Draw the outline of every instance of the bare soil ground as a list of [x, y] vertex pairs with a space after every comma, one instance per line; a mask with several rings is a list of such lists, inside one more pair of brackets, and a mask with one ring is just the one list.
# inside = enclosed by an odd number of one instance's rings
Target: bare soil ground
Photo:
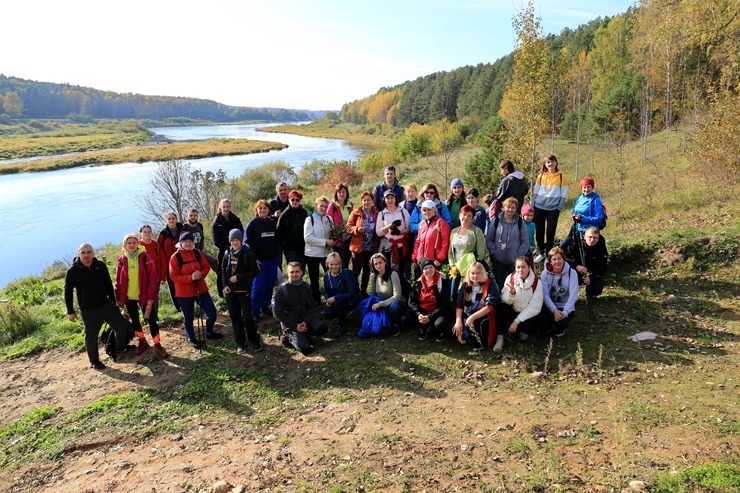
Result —
[[[656, 472], [715, 461], [737, 463], [738, 346], [735, 338], [727, 334], [722, 343], [698, 344], [679, 338], [659, 338], [655, 343], [632, 343], [620, 334], [609, 339], [601, 360], [596, 354], [577, 354], [577, 341], [587, 343], [596, 334], [584, 316], [578, 320], [580, 328], [554, 343], [549, 367], [561, 366], [559, 373], [538, 378], [523, 358], [544, 360], [547, 340], [508, 341], [503, 358], [469, 352], [452, 342], [419, 341], [410, 329], [395, 339], [364, 341], [348, 338], [319, 340], [316, 353], [306, 358], [283, 347], [276, 336], [265, 335], [265, 352], [235, 355], [227, 318], [219, 318], [226, 340], [212, 345], [202, 354], [190, 349], [178, 328], [164, 329], [163, 342], [173, 357], [162, 362], [150, 350], [140, 357], [128, 352], [100, 373], [87, 367], [85, 352], [52, 351], [0, 365], [0, 423], [6, 425], [40, 406], [61, 405], [57, 420], [107, 395], [150, 387], [158, 391], [173, 391], [190, 370], [187, 364], [218, 348], [228, 348], [227, 365], [262, 372], [286, 397], [281, 407], [267, 411], [271, 419], [256, 425], [253, 415], [214, 409], [215, 420], [205, 413], [191, 417], [183, 433], [131, 434], [102, 429], [72, 438], [58, 460], [30, 461], [0, 474], [0, 491], [77, 492], [166, 492], [211, 491], [220, 479], [242, 491], [429, 491], [622, 491], [633, 478], [650, 482]], [[262, 322], [259, 329], [266, 335], [272, 322]]]

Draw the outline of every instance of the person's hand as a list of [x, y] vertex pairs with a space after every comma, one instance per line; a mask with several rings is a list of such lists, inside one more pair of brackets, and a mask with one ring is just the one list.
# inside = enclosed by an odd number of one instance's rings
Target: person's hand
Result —
[[72, 313], [68, 314], [68, 320], [71, 322], [75, 322], [77, 321], [77, 317], [76, 313]]
[[302, 333], [303, 333], [307, 332], [308, 328], [306, 322], [300, 322], [296, 327], [296, 331]]
[[588, 271], [588, 270], [585, 266], [581, 265], [577, 265], [576, 268], [577, 272], [581, 273], [579, 274], [587, 275]]
[[583, 283], [585, 286], [589, 286], [590, 284], [590, 277], [587, 276], [583, 278]]
[[119, 308], [123, 308], [124, 306], [124, 304], [119, 301], [117, 301], [116, 304]]
[[148, 302], [144, 311], [143, 318], [147, 321], [150, 317], [152, 309], [152, 301]]
[[434, 259], [433, 264], [436, 268], [439, 268], [441, 266], [441, 262], [437, 261], [439, 260], [435, 260]]
[[466, 326], [470, 328], [474, 328], [475, 316], [471, 316], [469, 317], [468, 317], [465, 323]]
[[454, 335], [456, 336], [460, 336], [462, 332], [463, 328], [462, 318], [458, 318], [455, 323], [452, 329]]
[[516, 290], [515, 286], [510, 286], [509, 289], [509, 293], [511, 296], [515, 296], [516, 294]]
[[327, 239], [326, 241], [326, 245], [329, 246], [334, 246], [335, 242], [335, 240]]
[[230, 287], [227, 286], [223, 288], [223, 292], [225, 295], [230, 293], [231, 291]]
[[508, 329], [509, 333], [516, 333], [518, 325], [518, 323], [515, 319], [510, 325]]
[[429, 324], [430, 322], [429, 316], [427, 315], [419, 315], [418, 317], [418, 321], [423, 324]]
[[375, 312], [376, 311], [380, 308], [380, 307], [379, 303], [375, 303], [371, 306], [371, 310]]
[[401, 220], [399, 219], [395, 220], [391, 223], [391, 224], [397, 228], [400, 227], [401, 223]]
[[333, 304], [335, 301], [335, 297], [331, 297], [326, 300], [326, 304], [329, 306], [333, 305]]
[[236, 275], [234, 275], [229, 278], [229, 282], [233, 283], [237, 283], [238, 280]]
[[275, 218], [279, 218], [281, 214], [281, 210], [279, 209], [277, 210], [276, 210], [274, 214], [273, 214]]
[[556, 321], [560, 321], [564, 319], [565, 317], [561, 310], [556, 309], [553, 313], [555, 322]]
[[202, 275], [200, 271], [198, 270], [196, 271], [194, 271], [191, 276], [192, 280], [195, 281], [200, 280], [202, 277]]

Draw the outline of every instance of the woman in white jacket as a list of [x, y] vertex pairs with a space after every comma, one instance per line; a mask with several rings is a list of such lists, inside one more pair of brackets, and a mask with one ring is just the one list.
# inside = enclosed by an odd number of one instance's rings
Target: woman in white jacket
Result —
[[563, 336], [568, 325], [574, 316], [575, 312], [575, 305], [579, 295], [578, 288], [578, 273], [566, 263], [564, 251], [559, 247], [554, 247], [548, 253], [549, 260], [546, 264], [541, 276], [544, 305], [541, 312], [541, 320], [542, 326], [546, 333], [556, 337]]
[[501, 292], [501, 302], [497, 311], [497, 327], [500, 327], [502, 332], [504, 327], [508, 327], [508, 332], [512, 334], [518, 333], [520, 341], [528, 339], [529, 335], [537, 331], [539, 324], [539, 316], [542, 309], [543, 301], [542, 285], [534, 272], [530, 267], [528, 257], [521, 256], [516, 259], [515, 266], [515, 272], [506, 277], [504, 286]]
[[304, 223], [305, 258], [309, 277], [312, 295], [317, 306], [321, 303], [319, 271], [319, 264], [326, 273], [326, 258], [331, 249], [334, 244], [334, 240], [330, 237], [333, 225], [331, 217], [327, 215], [329, 201], [327, 197], [323, 196], [317, 198], [315, 204], [316, 208], [312, 215], [308, 216]]

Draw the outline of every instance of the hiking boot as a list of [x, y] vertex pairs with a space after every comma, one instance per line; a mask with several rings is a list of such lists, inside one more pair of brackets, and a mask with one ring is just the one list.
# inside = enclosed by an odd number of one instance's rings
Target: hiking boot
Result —
[[224, 337], [225, 336], [221, 333], [217, 332], [213, 332], [211, 333], [207, 333], [206, 335], [206, 339], [218, 340], [222, 340]]
[[552, 336], [557, 337], [563, 337], [565, 334], [565, 329], [556, 329], [552, 332]]
[[91, 361], [90, 365], [92, 369], [93, 368], [97, 370], [102, 370], [106, 369], [106, 365], [101, 362], [102, 361], [96, 360], [95, 361]]
[[147, 341], [146, 339], [142, 338], [138, 340], [140, 341], [139, 342], [136, 350], [136, 354], [139, 355], [143, 354], [146, 350], [150, 348], [150, 346]]
[[295, 349], [294, 347], [287, 336], [283, 336], [285, 337], [282, 337], [281, 342], [283, 346], [289, 349]]
[[426, 340], [428, 336], [428, 333], [429, 327], [425, 325], [424, 325], [419, 328], [419, 335], [418, 339], [421, 341]]
[[257, 353], [262, 352], [264, 348], [261, 342], [255, 342], [257, 343], [252, 343], [251, 346], [254, 352]]
[[540, 253], [536, 256], [535, 256], [534, 260], [533, 260], [535, 264], [537, 264], [541, 263], [545, 260], [545, 256], [542, 254]]
[[167, 359], [170, 355], [162, 346], [159, 342], [154, 345], [154, 350], [157, 356], [158, 356], [163, 359]]

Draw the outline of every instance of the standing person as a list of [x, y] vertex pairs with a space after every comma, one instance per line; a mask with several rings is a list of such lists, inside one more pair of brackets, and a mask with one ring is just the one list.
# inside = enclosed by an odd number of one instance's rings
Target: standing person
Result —
[[475, 188], [470, 188], [467, 192], [466, 199], [467, 203], [474, 211], [472, 222], [478, 228], [485, 233], [487, 229], [488, 221], [488, 215], [483, 207], [479, 205], [479, 191]]
[[[515, 170], [514, 164], [509, 160], [502, 160], [499, 166], [499, 169], [502, 179], [493, 195], [493, 200], [502, 205], [505, 199], [512, 197], [516, 199], [519, 208], [516, 213], [519, 213], [529, 188], [523, 173]], [[497, 213], [490, 215], [491, 219], [496, 216], [498, 211], [494, 211]]]
[[512, 335], [519, 333], [519, 340], [527, 340], [531, 334], [536, 333], [539, 326], [540, 319], [539, 315], [542, 309], [543, 301], [542, 285], [530, 265], [527, 256], [521, 256], [516, 259], [515, 272], [509, 275], [501, 292], [501, 301], [496, 314], [497, 325], [502, 333], [506, 330]]
[[196, 301], [206, 316], [206, 339], [223, 339], [223, 334], [214, 331], [217, 313], [216, 309], [205, 282], [205, 278], [210, 269], [207, 261], [202, 253], [195, 248], [192, 233], [185, 232], [180, 235], [179, 250], [170, 259], [169, 263], [171, 276], [174, 283], [177, 300], [183, 312], [184, 326], [190, 342], [195, 349], [201, 349], [202, 347], [195, 334], [193, 325], [194, 319], [194, 306]]
[[77, 322], [77, 317], [73, 304], [73, 294], [76, 289], [77, 301], [84, 326], [86, 351], [91, 367], [97, 370], [102, 370], [107, 367], [99, 360], [98, 345], [98, 335], [103, 323], [107, 322], [115, 332], [117, 345], [115, 351], [122, 352], [127, 351], [127, 323], [115, 305], [115, 296], [112, 281], [106, 265], [94, 257], [94, 251], [91, 245], [84, 242], [77, 250], [77, 256], [65, 274], [64, 296], [69, 322]]
[[375, 229], [378, 213], [374, 206], [372, 194], [368, 191], [364, 191], [361, 195], [361, 207], [353, 210], [348, 220], [347, 230], [352, 236], [350, 243], [350, 250], [352, 257], [352, 273], [356, 277], [362, 273], [360, 287], [360, 297], [364, 297], [367, 293], [367, 288], [371, 269], [370, 258], [378, 249], [378, 237], [375, 233]]
[[[228, 238], [230, 230], [235, 229], [243, 230], [243, 226], [239, 217], [231, 211], [231, 204], [228, 198], [224, 198], [219, 203], [217, 213], [211, 225], [214, 244], [218, 248], [217, 261], [218, 266], [222, 265], [224, 254], [230, 247]], [[220, 277], [221, 269], [217, 270], [217, 287], [219, 296], [223, 297], [222, 287], [225, 285]]]
[[346, 316], [348, 312], [356, 307], [359, 301], [357, 289], [357, 276], [352, 274], [348, 269], [342, 267], [342, 262], [341, 257], [337, 252], [333, 252], [328, 255], [326, 260], [327, 270], [324, 275], [324, 290], [326, 301], [326, 305], [323, 312], [324, 316], [327, 320], [337, 319], [338, 325], [334, 335], [336, 337], [340, 337], [347, 332], [346, 321]]
[[288, 281], [284, 283], [276, 290], [275, 299], [275, 316], [280, 322], [283, 335], [283, 345], [294, 348], [306, 356], [315, 349], [309, 336], [319, 336], [327, 333], [328, 327], [325, 321], [315, 316], [314, 311], [314, 299], [309, 286], [302, 278], [303, 274], [302, 265], [298, 262], [289, 262], [287, 266], [288, 272]]
[[[452, 221], [449, 210], [446, 204], [440, 200], [438, 191], [436, 185], [430, 182], [424, 185], [419, 201], [431, 200], [434, 202], [437, 209], [437, 215], [439, 216], [449, 225]], [[419, 218], [419, 222], [424, 219], [422, 214]]]
[[443, 274], [436, 269], [430, 259], [424, 258], [419, 261], [421, 275], [412, 288], [410, 293], [408, 305], [412, 315], [411, 321], [419, 326], [419, 340], [425, 340], [431, 327], [434, 327], [435, 336], [437, 341], [442, 341], [447, 338], [451, 324], [450, 313], [450, 307], [449, 284]]
[[416, 242], [414, 246], [411, 260], [412, 262], [412, 267], [416, 268], [418, 261], [422, 258], [427, 258], [432, 260], [435, 268], [440, 269], [443, 264], [446, 263], [449, 248], [450, 232], [450, 228], [449, 224], [437, 215], [437, 208], [432, 200], [426, 200], [421, 204], [421, 208], [424, 218], [419, 225], [419, 230]]
[[474, 210], [470, 205], [466, 205], [460, 211], [459, 218], [461, 225], [450, 233], [448, 256], [450, 267], [451, 300], [456, 298], [461, 280], [465, 278], [469, 267], [475, 262], [480, 262], [487, 270], [490, 263], [485, 235], [472, 221]]
[[374, 312], [385, 307], [389, 310], [392, 323], [391, 331], [391, 335], [396, 336], [400, 334], [401, 327], [407, 306], [406, 299], [403, 294], [399, 273], [391, 269], [387, 259], [382, 253], [376, 253], [371, 258], [371, 263], [373, 271], [370, 277], [370, 294], [379, 297], [380, 301], [372, 304], [370, 309]]
[[145, 247], [140, 245], [138, 239], [135, 234], [127, 234], [124, 238], [122, 244], [122, 252], [117, 263], [115, 278], [115, 290], [117, 305], [128, 312], [135, 334], [139, 341], [137, 351], [139, 355], [146, 351], [150, 346], [147, 342], [143, 328], [139, 318], [139, 307], [142, 307], [143, 317], [149, 326], [149, 331], [152, 338], [155, 352], [160, 358], [167, 358], [171, 355], [164, 349], [160, 342], [160, 335], [157, 321], [158, 311], [157, 305], [159, 286], [157, 271], [154, 260], [148, 255]]
[[280, 182], [275, 186], [276, 193], [275, 197], [269, 202], [270, 213], [276, 222], [284, 210], [288, 208], [290, 204], [288, 199], [289, 189], [288, 185], [284, 182]]
[[384, 181], [376, 186], [373, 191], [374, 204], [376, 209], [380, 211], [384, 208], [384, 203], [385, 193], [388, 191], [392, 191], [396, 197], [396, 204], [400, 204], [401, 201], [404, 200], [404, 192], [397, 179], [395, 166], [392, 165], [385, 168], [384, 173]]
[[205, 238], [203, 225], [199, 220], [199, 211], [195, 208], [191, 208], [188, 212], [187, 222], [183, 223], [183, 231], [193, 232], [195, 248], [196, 248], [204, 253], [212, 271], [218, 273], [219, 268], [218, 259], [205, 252], [204, 248]]
[[578, 274], [566, 263], [564, 251], [558, 247], [554, 247], [548, 253], [549, 260], [546, 264], [541, 276], [544, 303], [540, 315], [542, 327], [547, 333], [557, 337], [563, 336], [567, 327], [575, 314], [575, 305], [578, 298]]
[[301, 205], [303, 194], [298, 190], [291, 190], [289, 193], [289, 200], [290, 204], [289, 208], [285, 209], [278, 219], [276, 227], [276, 230], [286, 262], [299, 262], [302, 267], [302, 271], [305, 267], [305, 241], [303, 235], [305, 221], [308, 216], [308, 211]]
[[573, 248], [574, 256], [573, 262], [570, 262], [571, 267], [578, 272], [579, 284], [585, 284], [589, 289], [592, 297], [597, 297], [602, 293], [604, 285], [604, 278], [606, 274], [608, 261], [608, 254], [604, 238], [597, 227], [591, 226], [585, 232], [582, 239], [577, 238], [573, 241], [583, 241], [583, 259], [580, 248]]
[[498, 336], [495, 321], [495, 311], [500, 299], [500, 292], [495, 282], [492, 282], [481, 263], [475, 263], [469, 267], [466, 279], [458, 293], [455, 306], [456, 318], [452, 331], [461, 344], [471, 343], [474, 350], [480, 350], [484, 346], [491, 347], [495, 338], [496, 344], [494, 351], [501, 352], [503, 345], [503, 336]]
[[[242, 242], [250, 249], [251, 255], [255, 256], [259, 272], [255, 274], [254, 280], [249, 282], [251, 289], [251, 318], [255, 324], [259, 322], [260, 312], [271, 316], [270, 305], [277, 275], [277, 271], [280, 266], [282, 257], [281, 246], [276, 233], [276, 220], [270, 214], [269, 204], [263, 198], [255, 203], [255, 215], [245, 228]], [[234, 250], [233, 242], [230, 249]]]
[[453, 228], [459, 227], [459, 214], [462, 207], [467, 204], [466, 199], [466, 195], [463, 183], [459, 177], [452, 180], [450, 185], [451, 191], [446, 204], [449, 210], [451, 219], [450, 223], [450, 227]]
[[[407, 211], [410, 217], [409, 226], [409, 244], [411, 249], [413, 249], [418, 231], [418, 225], [422, 216], [418, 198], [418, 191], [416, 185], [412, 183], [408, 183], [405, 188], [406, 199], [401, 202], [399, 206]], [[406, 261], [404, 270], [402, 274], [409, 280], [411, 277], [411, 263]]]
[[330, 234], [333, 226], [332, 220], [327, 214], [329, 200], [324, 195], [315, 200], [316, 209], [313, 214], [305, 219], [304, 225], [303, 236], [305, 243], [305, 257], [309, 275], [311, 289], [315, 304], [320, 306], [321, 300], [319, 278], [319, 265], [326, 273], [326, 257], [335, 241], [330, 238]]
[[[167, 260], [164, 253], [157, 242], [152, 239], [152, 228], [147, 223], [140, 228], [140, 239], [139, 244], [145, 247], [147, 254], [154, 260], [154, 264], [157, 272], [157, 280], [159, 284], [165, 283], [166, 278]], [[154, 305], [158, 305], [158, 301], [156, 301]]]
[[530, 251], [527, 255], [530, 257], [532, 257], [536, 249], [535, 244], [535, 225], [533, 221], [534, 217], [534, 211], [529, 204], [524, 204], [521, 209], [521, 216], [524, 221], [527, 228]]
[[523, 220], [516, 212], [517, 206], [516, 199], [509, 197], [503, 201], [503, 209], [495, 219], [490, 223], [486, 238], [486, 243], [491, 259], [495, 279], [498, 286], [502, 289], [507, 275], [514, 272], [516, 258], [525, 254], [529, 251], [528, 232]]
[[375, 226], [375, 232], [380, 238], [379, 251], [384, 254], [390, 263], [390, 268], [397, 271], [403, 272], [411, 247], [409, 243], [409, 232], [410, 218], [406, 210], [398, 207], [396, 195], [391, 190], [387, 190], [384, 194], [383, 200], [384, 208], [379, 214]]
[[343, 232], [337, 237], [334, 245], [332, 249], [341, 255], [343, 265], [349, 265], [349, 243], [352, 236], [346, 230], [347, 222], [354, 207], [353, 203], [349, 199], [350, 193], [346, 184], [340, 183], [335, 186], [333, 199], [328, 206], [327, 213], [332, 220], [335, 228], [341, 228]]
[[544, 160], [541, 171], [536, 180], [531, 204], [534, 210], [534, 220], [536, 228], [536, 243], [540, 253], [535, 257], [534, 262], [538, 263], [544, 261], [544, 254], [553, 247], [559, 214], [565, 205], [568, 189], [567, 182], [563, 173], [559, 171], [557, 158], [553, 155], [549, 155]]
[[176, 246], [183, 231], [183, 224], [177, 221], [177, 214], [172, 210], [164, 212], [163, 216], [166, 222], [165, 226], [160, 232], [157, 239], [158, 244], [162, 253], [162, 263], [160, 266], [161, 272], [163, 272], [169, 289], [174, 307], [179, 312], [181, 308], [177, 300], [174, 287], [169, 268], [169, 260], [176, 250]]
[[570, 250], [570, 244], [573, 240], [574, 233], [582, 235], [588, 228], [593, 227], [599, 228], [604, 218], [603, 204], [598, 193], [594, 191], [594, 179], [586, 175], [579, 183], [582, 192], [576, 199], [571, 216], [574, 224], [566, 238], [560, 243], [560, 247], [567, 252]]
[[[229, 235], [230, 247], [225, 254], [221, 268], [224, 285], [223, 290], [227, 303], [238, 354], [245, 352], [247, 340], [255, 352], [260, 352], [264, 349], [254, 323], [251, 297], [253, 292], [252, 283], [259, 270], [255, 255], [249, 245], [242, 242], [242, 232], [236, 228], [230, 231]], [[268, 209], [265, 215], [270, 215]], [[268, 219], [271, 223], [273, 219]]]

